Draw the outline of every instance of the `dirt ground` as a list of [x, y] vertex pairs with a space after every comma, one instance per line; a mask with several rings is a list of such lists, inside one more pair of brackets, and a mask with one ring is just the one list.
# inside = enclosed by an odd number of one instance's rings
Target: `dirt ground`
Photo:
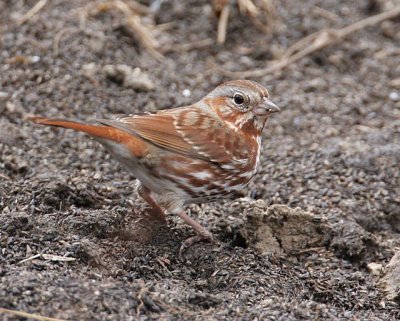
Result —
[[[155, 29], [154, 34], [165, 51], [164, 58], [158, 61], [151, 57], [127, 28], [121, 13], [106, 11], [83, 17], [88, 1], [51, 0], [33, 17], [19, 26], [16, 21], [38, 1], [0, 1], [0, 257], [0, 307], [66, 320], [395, 320], [400, 318], [399, 303], [387, 300], [368, 264], [377, 263], [385, 266], [400, 246], [400, 20], [393, 19], [360, 31], [343, 41], [304, 58], [281, 72], [256, 79], [269, 89], [272, 99], [283, 111], [271, 117], [263, 134], [262, 159], [258, 175], [240, 199], [189, 207], [190, 214], [213, 232], [220, 244], [196, 244], [180, 260], [176, 254], [182, 241], [194, 232], [176, 217], [169, 217], [167, 227], [140, 218], [147, 210], [134, 193], [134, 178], [95, 142], [80, 134], [32, 124], [24, 119], [31, 114], [90, 121], [94, 118], [174, 107], [194, 102], [226, 78], [215, 68], [216, 64], [231, 70], [242, 70], [264, 66], [300, 38], [325, 27], [340, 27], [388, 9], [395, 1], [310, 0], [298, 2], [286, 0], [275, 1], [279, 20], [275, 33], [264, 34], [234, 9], [229, 23], [227, 41], [223, 46], [211, 45], [185, 50], [180, 45], [216, 37], [216, 21], [208, 1], [165, 1], [154, 15], [155, 23], [164, 27]], [[141, 68], [154, 84], [154, 91], [133, 90], [103, 76], [101, 69], [108, 64], [122, 64]], [[0, 314], [0, 320], [26, 320], [9, 314]]]

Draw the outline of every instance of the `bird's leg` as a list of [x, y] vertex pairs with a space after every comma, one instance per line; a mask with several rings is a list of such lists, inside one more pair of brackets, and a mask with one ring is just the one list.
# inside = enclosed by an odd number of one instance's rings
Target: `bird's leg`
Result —
[[181, 258], [182, 253], [188, 248], [194, 244], [199, 242], [202, 241], [206, 241], [210, 242], [214, 241], [212, 233], [198, 223], [193, 219], [186, 214], [186, 213], [182, 211], [177, 213], [177, 215], [181, 218], [195, 230], [198, 234], [198, 235], [189, 238], [184, 241], [181, 246], [179, 251], [179, 255]]
[[164, 209], [160, 207], [157, 203], [153, 198], [149, 189], [144, 186], [140, 183], [137, 187], [137, 191], [138, 195], [148, 203], [151, 207], [153, 211], [152, 212], [152, 217], [160, 221], [166, 222], [166, 213]]
[[[183, 242], [180, 248], [179, 253], [179, 257], [182, 257], [183, 252], [190, 247], [196, 243], [203, 241], [212, 242], [214, 241], [212, 233], [202, 226], [189, 216], [183, 211], [181, 211], [176, 214], [182, 219], [196, 231], [198, 235], [190, 237]], [[149, 189], [148, 189], [140, 183], [137, 187], [137, 193], [152, 207], [153, 211], [152, 210], [153, 217], [161, 221], [166, 222], [166, 211], [161, 207], [157, 203], [153, 198]]]

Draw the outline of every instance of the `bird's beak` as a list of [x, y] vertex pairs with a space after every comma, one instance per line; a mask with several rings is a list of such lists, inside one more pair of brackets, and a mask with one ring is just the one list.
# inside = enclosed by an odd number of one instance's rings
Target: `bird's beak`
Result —
[[261, 116], [265, 116], [271, 114], [271, 113], [280, 112], [280, 108], [267, 98], [264, 97], [263, 101], [257, 106], [253, 109], [254, 114]]

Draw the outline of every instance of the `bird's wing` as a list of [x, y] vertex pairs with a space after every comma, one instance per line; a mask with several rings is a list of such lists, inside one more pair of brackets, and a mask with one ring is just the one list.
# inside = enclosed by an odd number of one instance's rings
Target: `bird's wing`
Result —
[[220, 120], [216, 119], [209, 114], [197, 108], [190, 107], [186, 107], [153, 114], [128, 116], [115, 121], [105, 120], [98, 120], [100, 123], [121, 129], [145, 140], [161, 148], [187, 156], [205, 160], [221, 164], [227, 164], [231, 162], [235, 155], [232, 155], [232, 150], [241, 145], [241, 139], [239, 135], [231, 129], [225, 126]]
[[222, 165], [240, 163], [248, 159], [246, 145], [243, 140], [244, 138], [239, 132], [235, 130], [215, 116], [199, 110], [188, 109], [177, 113], [175, 124], [177, 131], [181, 134], [185, 141], [189, 142], [197, 152], [199, 154], [208, 158], [212, 161]]

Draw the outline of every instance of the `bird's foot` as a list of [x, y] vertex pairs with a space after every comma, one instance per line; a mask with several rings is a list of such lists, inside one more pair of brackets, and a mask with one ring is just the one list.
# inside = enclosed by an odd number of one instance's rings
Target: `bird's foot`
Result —
[[179, 250], [179, 258], [182, 259], [182, 256], [185, 251], [192, 246], [197, 243], [202, 242], [210, 242], [217, 243], [217, 242], [213, 237], [212, 233], [209, 232], [205, 230], [206, 231], [202, 231], [202, 234], [199, 234], [195, 236], [190, 237], [184, 241], [183, 241]]

